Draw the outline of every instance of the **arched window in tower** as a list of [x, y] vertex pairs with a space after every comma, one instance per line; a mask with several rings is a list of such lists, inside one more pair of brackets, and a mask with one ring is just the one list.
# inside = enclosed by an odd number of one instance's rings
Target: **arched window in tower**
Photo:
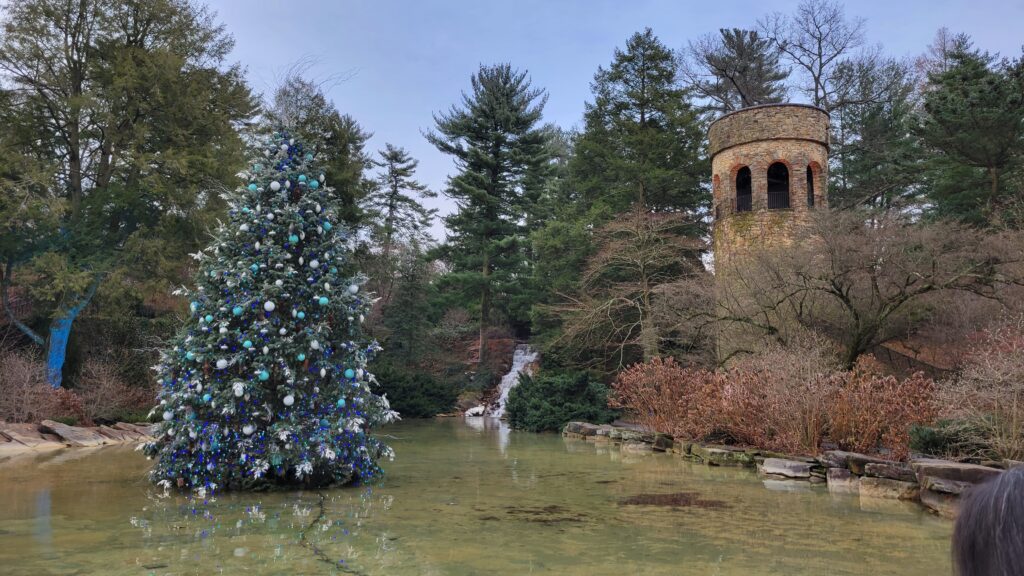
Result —
[[807, 199], [807, 207], [814, 207], [815, 203], [814, 196], [815, 192], [814, 187], [814, 172], [811, 166], [806, 167]]
[[736, 178], [736, 212], [752, 211], [752, 179], [750, 167], [743, 166], [737, 173]]
[[787, 166], [779, 161], [769, 166], [767, 173], [767, 207], [770, 209], [785, 209], [790, 207], [789, 194], [789, 175]]

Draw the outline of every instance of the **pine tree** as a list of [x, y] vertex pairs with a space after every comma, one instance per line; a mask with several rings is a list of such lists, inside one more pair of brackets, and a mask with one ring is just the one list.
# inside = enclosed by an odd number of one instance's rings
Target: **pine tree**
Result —
[[683, 72], [698, 96], [708, 100], [708, 109], [723, 113], [755, 105], [783, 102], [787, 93], [784, 84], [790, 73], [779, 65], [780, 54], [778, 49], [769, 39], [762, 37], [757, 31], [734, 29], [720, 29], [718, 37], [708, 36], [690, 44]]
[[694, 212], [708, 205], [709, 195], [702, 185], [709, 179], [706, 160], [702, 155], [704, 130], [694, 109], [687, 101], [687, 93], [679, 86], [678, 61], [649, 29], [633, 35], [627, 42], [625, 50], [616, 49], [613, 63], [607, 68], [599, 68], [592, 84], [594, 100], [586, 105], [584, 131], [576, 141], [574, 158], [570, 167], [584, 203], [604, 208], [607, 220], [637, 204], [653, 211], [673, 211]]
[[282, 132], [258, 145], [245, 187], [225, 196], [230, 209], [228, 223], [218, 228], [213, 244], [196, 255], [201, 267], [194, 289], [182, 290], [191, 300], [191, 317], [161, 356], [157, 369], [162, 390], [156, 412], [163, 416], [156, 441], [146, 445], [145, 452], [158, 460], [150, 478], [157, 483], [199, 490], [242, 489], [269, 483], [319, 485], [368, 480], [380, 474], [377, 458], [392, 454], [389, 448], [368, 434], [371, 427], [395, 418], [386, 399], [373, 393], [374, 377], [364, 369], [367, 361], [380, 349], [376, 343], [362, 341], [360, 325], [372, 302], [360, 289], [366, 278], [352, 270], [353, 237], [340, 223], [340, 208], [311, 152]]
[[373, 164], [381, 169], [374, 188], [364, 199], [363, 210], [367, 213], [375, 239], [379, 242], [385, 259], [390, 258], [396, 240], [423, 241], [437, 210], [427, 209], [413, 194], [423, 198], [433, 198], [438, 195], [413, 178], [419, 162], [410, 156], [406, 149], [389, 144], [378, 152], [380, 159]]
[[480, 364], [486, 363], [487, 333], [494, 311], [509, 311], [511, 302], [522, 288], [522, 280], [529, 277], [524, 220], [529, 209], [528, 199], [537, 195], [529, 187], [543, 184], [535, 176], [548, 159], [545, 132], [538, 126], [546, 99], [543, 90], [533, 89], [525, 73], [514, 70], [509, 64], [482, 67], [471, 79], [472, 91], [463, 95], [462, 104], [435, 116], [438, 131], [428, 134], [428, 140], [440, 150], [456, 159], [459, 173], [450, 179], [445, 194], [458, 203], [459, 210], [445, 219], [450, 235], [442, 253], [451, 261], [452, 273], [447, 276], [448, 283], [476, 300], [480, 327]]

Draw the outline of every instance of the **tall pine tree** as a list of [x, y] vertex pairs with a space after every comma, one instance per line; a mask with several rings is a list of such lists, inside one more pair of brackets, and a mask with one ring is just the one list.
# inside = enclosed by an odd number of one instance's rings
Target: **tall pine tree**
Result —
[[536, 175], [549, 160], [545, 134], [539, 125], [546, 98], [544, 91], [532, 88], [526, 73], [515, 70], [508, 64], [481, 67], [471, 78], [471, 91], [463, 94], [461, 104], [435, 116], [436, 130], [426, 136], [440, 151], [453, 156], [459, 172], [449, 179], [445, 194], [456, 201], [459, 210], [445, 219], [450, 234], [442, 252], [450, 261], [453, 272], [446, 277], [448, 283], [476, 302], [477, 317], [480, 325], [480, 363], [485, 365], [487, 353], [487, 333], [494, 318], [503, 312], [507, 316], [511, 302], [529, 274], [526, 254], [525, 227], [528, 199], [537, 195], [531, 188], [542, 185]]
[[785, 81], [790, 73], [779, 64], [780, 52], [775, 44], [755, 31], [734, 28], [730, 29], [720, 29], [718, 37], [708, 35], [689, 45], [682, 70], [697, 96], [708, 101], [707, 109], [722, 113], [756, 105], [782, 102], [786, 95]]

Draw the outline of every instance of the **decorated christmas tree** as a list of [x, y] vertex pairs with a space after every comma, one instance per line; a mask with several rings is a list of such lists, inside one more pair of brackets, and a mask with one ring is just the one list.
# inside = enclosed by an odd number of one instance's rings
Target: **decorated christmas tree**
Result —
[[364, 366], [380, 347], [361, 338], [360, 324], [373, 302], [360, 288], [366, 279], [355, 271], [350, 260], [355, 239], [339, 222], [339, 208], [316, 165], [315, 155], [284, 133], [277, 133], [256, 147], [253, 164], [242, 175], [247, 185], [225, 196], [229, 207], [228, 223], [220, 225], [211, 246], [196, 255], [200, 268], [195, 288], [179, 290], [190, 299], [190, 317], [156, 367], [161, 390], [155, 413], [163, 415], [157, 439], [143, 448], [156, 462], [150, 478], [159, 484], [202, 491], [249, 488], [271, 484], [327, 485], [369, 480], [380, 473], [378, 458], [392, 456], [391, 449], [369, 434], [372, 427], [396, 418], [385, 397], [373, 393], [376, 382]]

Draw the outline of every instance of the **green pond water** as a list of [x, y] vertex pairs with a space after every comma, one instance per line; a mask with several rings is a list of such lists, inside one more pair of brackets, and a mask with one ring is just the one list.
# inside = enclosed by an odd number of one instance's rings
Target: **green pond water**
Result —
[[[386, 464], [387, 477], [377, 486], [287, 493], [227, 494], [206, 502], [179, 495], [164, 497], [144, 480], [149, 462], [128, 446], [23, 455], [0, 461], [0, 573], [6, 576], [218, 574], [405, 574], [725, 575], [796, 574], [937, 576], [950, 574], [949, 545], [951, 523], [925, 514], [914, 505], [889, 502], [862, 502], [855, 496], [837, 495], [803, 484], [768, 483], [749, 471], [692, 464], [667, 454], [629, 454], [604, 446], [547, 435], [512, 432], [492, 421], [447, 420], [402, 422], [382, 430], [396, 450], [396, 461]], [[657, 505], [633, 504], [639, 495], [683, 495], [655, 498]]]

